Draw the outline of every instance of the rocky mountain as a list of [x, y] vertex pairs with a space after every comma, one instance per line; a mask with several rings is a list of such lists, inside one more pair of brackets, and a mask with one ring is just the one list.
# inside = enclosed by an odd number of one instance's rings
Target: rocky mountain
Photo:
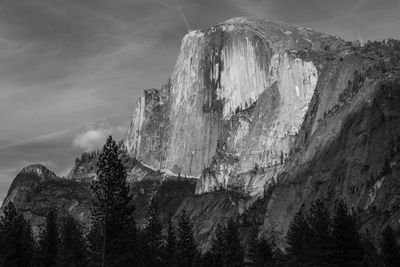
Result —
[[[340, 39], [304, 28], [269, 21], [243, 18], [235, 18], [205, 30], [192, 31], [183, 38], [180, 54], [170, 81], [159, 90], [154, 89], [146, 90], [139, 100], [125, 139], [125, 144], [130, 154], [140, 159], [144, 163], [153, 167], [200, 178], [196, 191], [199, 194], [220, 188], [241, 187], [246, 193], [257, 194], [262, 193], [265, 182], [270, 180], [278, 171], [282, 159], [286, 157], [303, 120], [318, 80], [317, 66], [310, 60], [306, 60], [295, 55], [294, 51], [334, 49], [343, 43]], [[250, 180], [246, 174], [256, 166], [268, 169], [269, 175], [257, 180]]]
[[[247, 236], [249, 225], [257, 226], [284, 249], [287, 228], [295, 213], [301, 209], [307, 209], [315, 199], [322, 199], [333, 209], [336, 201], [342, 199], [359, 218], [360, 228], [377, 236], [388, 223], [399, 230], [400, 213], [400, 42], [394, 41], [368, 43], [362, 47], [307, 28], [258, 19], [234, 18], [208, 29], [189, 32], [183, 39], [180, 53], [172, 77], [159, 89], [147, 89], [138, 101], [121, 148], [121, 157], [125, 164], [137, 210], [137, 220], [142, 223], [151, 198], [157, 198], [160, 203], [163, 223], [171, 215], [175, 218], [184, 209], [193, 221], [197, 240], [206, 251], [215, 225], [233, 217], [240, 222], [242, 236]], [[67, 179], [61, 179], [40, 167], [42, 175], [36, 170], [32, 176], [25, 169], [15, 178], [5, 202], [16, 201], [17, 208], [33, 218], [42, 218], [45, 210], [54, 205], [84, 222], [89, 218], [90, 189], [88, 181], [95, 178], [97, 151], [76, 158], [75, 165]]]

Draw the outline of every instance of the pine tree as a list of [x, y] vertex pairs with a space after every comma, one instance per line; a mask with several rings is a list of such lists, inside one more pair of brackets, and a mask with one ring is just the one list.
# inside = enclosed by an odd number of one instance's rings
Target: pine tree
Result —
[[92, 188], [94, 194], [93, 209], [92, 211], [94, 224], [101, 228], [102, 247], [100, 252], [101, 256], [101, 266], [122, 266], [132, 262], [135, 257], [134, 254], [136, 230], [135, 222], [133, 216], [134, 207], [131, 203], [132, 201], [126, 179], [126, 173], [123, 165], [118, 156], [119, 152], [118, 147], [110, 135], [99, 156], [99, 161], [97, 165], [97, 180], [93, 181]]
[[248, 242], [248, 247], [246, 255], [247, 260], [248, 259], [250, 266], [255, 266], [258, 250], [258, 227], [255, 227], [251, 230]]
[[360, 236], [358, 232], [355, 217], [349, 214], [347, 207], [343, 201], [340, 201], [337, 208], [333, 222], [333, 227], [332, 231], [335, 253], [335, 258], [337, 266], [350, 267], [359, 266], [361, 263], [363, 255], [363, 249]]
[[60, 247], [57, 260], [57, 266], [62, 267], [84, 267], [88, 265], [88, 251], [86, 241], [83, 236], [80, 225], [70, 215], [63, 219], [60, 231]]
[[30, 225], [23, 217], [22, 215], [18, 214], [12, 202], [9, 202], [7, 206], [4, 209], [4, 214], [0, 220], [0, 266], [19, 267], [28, 267], [33, 266], [32, 263], [34, 242]]
[[330, 266], [334, 261], [334, 249], [332, 239], [330, 233], [331, 225], [331, 221], [328, 210], [325, 206], [322, 201], [318, 200], [312, 205], [308, 215], [307, 220], [310, 226], [310, 237], [309, 244], [307, 251], [308, 257], [307, 261], [309, 266]]
[[177, 250], [176, 245], [177, 247], [177, 242], [174, 227], [172, 223], [172, 219], [170, 218], [167, 231], [167, 235], [165, 249], [165, 265], [173, 267], [177, 266]]
[[225, 237], [225, 241], [226, 247], [224, 263], [225, 266], [235, 267], [236, 266], [243, 266], [244, 262], [244, 252], [240, 242], [237, 226], [233, 219], [230, 219], [227, 224], [224, 235]]
[[188, 267], [192, 265], [193, 260], [197, 253], [197, 249], [193, 234], [193, 227], [191, 222], [184, 209], [178, 221], [178, 231], [177, 252], [179, 261], [178, 266], [184, 267]]
[[210, 257], [210, 263], [212, 267], [216, 267], [221, 266], [224, 264], [226, 250], [225, 233], [225, 229], [218, 223], [215, 229], [213, 238], [211, 242], [211, 245], [210, 254], [207, 256]]
[[372, 242], [372, 239], [369, 232], [367, 231], [365, 235], [362, 239], [363, 247], [363, 258], [361, 264], [362, 267], [384, 267], [384, 265], [378, 253], [376, 248]]
[[381, 253], [386, 267], [393, 267], [400, 266], [400, 255], [399, 246], [396, 241], [393, 229], [392, 230], [391, 226], [387, 226], [383, 232], [382, 241]]
[[148, 213], [147, 222], [145, 226], [144, 232], [146, 241], [148, 265], [156, 267], [163, 265], [163, 260], [164, 238], [162, 234], [162, 226], [159, 221], [159, 216], [158, 205], [156, 201], [152, 198], [150, 207]]
[[93, 224], [87, 236], [89, 252], [89, 264], [88, 266], [92, 267], [96, 267], [101, 266], [103, 242], [103, 234], [102, 227], [98, 224], [100, 223], [97, 223]]
[[39, 238], [38, 246], [38, 250], [36, 256], [36, 261], [38, 266], [47, 267], [51, 267], [56, 265], [56, 261], [60, 242], [59, 236], [59, 232], [57, 219], [57, 214], [55, 210], [51, 209], [47, 214], [45, 223], [41, 231]]
[[293, 265], [296, 265], [301, 266], [307, 263], [307, 259], [308, 239], [311, 231], [307, 222], [301, 210], [295, 215], [295, 216], [289, 227], [287, 235], [287, 242], [288, 246], [287, 250], [288, 254], [288, 260], [290, 264], [297, 263]]
[[257, 242], [257, 247], [255, 260], [251, 266], [261, 267], [266, 266], [273, 266], [274, 262], [274, 257], [272, 245], [270, 243], [265, 237], [261, 237]]

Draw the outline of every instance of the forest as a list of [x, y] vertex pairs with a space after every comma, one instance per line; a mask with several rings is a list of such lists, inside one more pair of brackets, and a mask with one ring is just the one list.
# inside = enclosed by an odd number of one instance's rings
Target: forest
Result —
[[125, 168], [119, 154], [119, 148], [110, 135], [99, 156], [97, 167], [97, 179], [91, 182], [94, 199], [92, 206], [92, 219], [90, 225], [82, 225], [71, 216], [60, 216], [54, 208], [46, 215], [46, 220], [38, 236], [34, 237], [30, 224], [16, 209], [12, 202], [8, 203], [0, 220], [0, 266], [36, 266], [40, 267], [61, 266], [65, 267], [98, 266], [174, 266], [178, 267], [217, 266], [300, 266], [391, 267], [400, 266], [400, 248], [394, 231], [390, 226], [386, 227], [377, 243], [368, 232], [360, 233], [357, 224], [357, 218], [351, 214], [342, 200], [337, 203], [333, 217], [322, 201], [316, 201], [308, 211], [300, 210], [291, 223], [286, 238], [286, 248], [280, 248], [255, 226], [251, 232], [250, 237], [243, 241], [238, 222], [232, 217], [225, 225], [217, 224], [209, 250], [203, 251], [199, 248], [193, 233], [193, 224], [184, 209], [177, 220], [170, 218], [167, 228], [161, 224], [157, 200], [152, 199], [145, 226], [140, 229], [136, 224], [133, 215], [135, 211], [134, 204], [130, 195]]

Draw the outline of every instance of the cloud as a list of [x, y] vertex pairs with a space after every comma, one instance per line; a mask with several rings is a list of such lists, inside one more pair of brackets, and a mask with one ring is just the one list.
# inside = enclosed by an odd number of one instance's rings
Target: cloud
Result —
[[110, 133], [111, 131], [108, 129], [97, 129], [93, 130], [87, 130], [86, 132], [78, 134], [74, 139], [73, 141], [73, 145], [77, 147], [81, 148], [86, 151], [90, 151], [101, 148], [102, 145], [104, 144], [107, 137]]

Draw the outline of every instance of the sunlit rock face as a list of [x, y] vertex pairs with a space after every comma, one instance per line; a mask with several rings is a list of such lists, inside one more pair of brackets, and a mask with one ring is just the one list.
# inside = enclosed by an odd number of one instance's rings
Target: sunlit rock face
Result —
[[9, 189], [7, 196], [3, 202], [3, 206], [6, 206], [10, 201], [17, 206], [21, 205], [27, 201], [32, 193], [40, 183], [58, 178], [55, 174], [42, 165], [38, 164], [34, 164], [23, 168], [13, 181]]
[[[252, 194], [262, 193], [263, 185], [279, 170], [278, 166], [287, 154], [304, 116], [318, 80], [318, 72], [312, 61], [305, 61], [292, 55], [293, 51], [306, 50], [317, 50], [340, 45], [339, 39], [304, 28], [262, 20], [235, 18], [205, 30], [192, 31], [184, 37], [177, 62], [169, 83], [160, 90], [149, 95], [147, 89], [138, 103], [125, 139], [125, 144], [130, 154], [136, 156], [144, 163], [156, 169], [165, 169], [177, 174], [200, 178], [196, 190], [198, 194], [211, 191], [223, 187], [238, 187]], [[265, 169], [265, 175], [256, 179], [244, 178], [256, 166]]]

